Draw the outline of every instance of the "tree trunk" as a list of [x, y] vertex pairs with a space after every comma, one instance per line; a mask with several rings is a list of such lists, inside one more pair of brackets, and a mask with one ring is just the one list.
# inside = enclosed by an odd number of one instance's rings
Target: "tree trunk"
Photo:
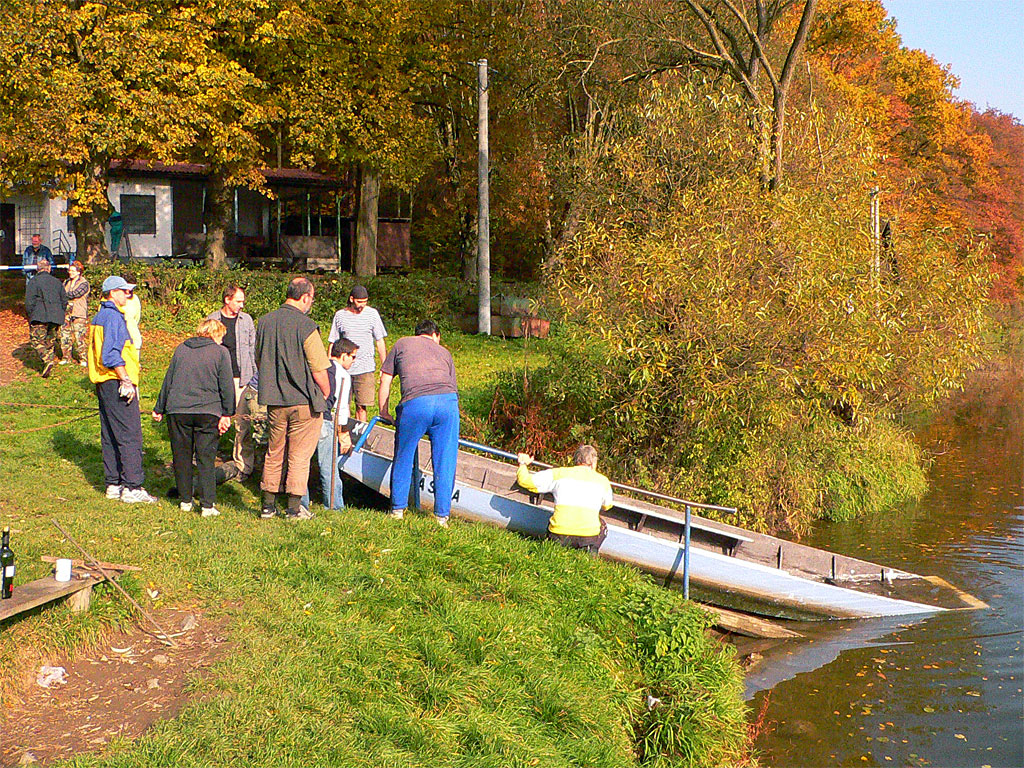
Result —
[[83, 173], [84, 179], [82, 194], [78, 197], [70, 200], [74, 218], [77, 256], [83, 263], [92, 264], [108, 261], [112, 258], [105, 239], [105, 226], [110, 214], [111, 208], [107, 194], [107, 167], [105, 163], [94, 163]]
[[94, 264], [109, 261], [111, 256], [107, 248], [104, 228], [107, 216], [105, 212], [99, 214], [94, 210], [80, 212], [74, 219], [77, 249], [77, 258], [86, 264]]
[[356, 235], [356, 250], [353, 267], [356, 276], [372, 276], [377, 274], [377, 249], [379, 186], [379, 175], [375, 170], [363, 165], [360, 169], [358, 212]]
[[203, 216], [206, 233], [204, 252], [206, 268], [212, 270], [227, 270], [228, 243], [229, 233], [233, 232], [233, 203], [234, 189], [225, 185], [223, 174], [214, 172], [207, 183], [205, 205]]
[[771, 175], [767, 186], [769, 190], [774, 191], [778, 186], [782, 178], [782, 167], [784, 142], [785, 116], [787, 93], [780, 90], [775, 93], [773, 100], [773, 113], [771, 135]]

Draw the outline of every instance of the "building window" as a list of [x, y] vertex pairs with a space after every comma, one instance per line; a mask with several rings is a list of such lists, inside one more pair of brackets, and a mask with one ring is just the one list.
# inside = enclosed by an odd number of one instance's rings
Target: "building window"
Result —
[[32, 236], [39, 234], [44, 245], [49, 241], [48, 233], [42, 232], [42, 206], [38, 204], [26, 204], [18, 207], [18, 241], [21, 251], [30, 245]]
[[156, 235], [156, 195], [120, 194], [121, 213], [123, 224], [123, 232], [130, 234]]

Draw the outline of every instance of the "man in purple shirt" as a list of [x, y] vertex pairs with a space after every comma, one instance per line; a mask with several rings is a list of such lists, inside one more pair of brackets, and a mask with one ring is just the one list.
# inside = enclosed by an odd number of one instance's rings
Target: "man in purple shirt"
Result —
[[447, 528], [455, 477], [460, 420], [457, 386], [454, 362], [450, 352], [441, 345], [439, 327], [431, 320], [422, 320], [416, 325], [415, 336], [398, 339], [382, 365], [378, 403], [381, 416], [389, 418], [388, 404], [393, 376], [398, 376], [401, 384], [401, 400], [396, 410], [396, 440], [391, 479], [392, 518], [402, 519], [408, 501], [415, 452], [420, 439], [426, 434], [430, 440], [434, 478], [435, 516], [439, 525]]

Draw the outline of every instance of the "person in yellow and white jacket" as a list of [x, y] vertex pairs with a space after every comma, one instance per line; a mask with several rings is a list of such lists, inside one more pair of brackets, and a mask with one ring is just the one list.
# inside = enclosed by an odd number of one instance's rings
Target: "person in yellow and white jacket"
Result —
[[593, 446], [584, 444], [578, 447], [573, 458], [575, 466], [550, 469], [532, 474], [528, 468], [534, 458], [524, 453], [518, 454], [517, 484], [531, 493], [552, 493], [554, 500], [554, 510], [548, 525], [548, 538], [568, 547], [588, 550], [592, 555], [597, 553], [607, 534], [607, 527], [599, 512], [611, 509], [613, 502], [611, 485], [607, 477], [597, 472], [598, 452]]

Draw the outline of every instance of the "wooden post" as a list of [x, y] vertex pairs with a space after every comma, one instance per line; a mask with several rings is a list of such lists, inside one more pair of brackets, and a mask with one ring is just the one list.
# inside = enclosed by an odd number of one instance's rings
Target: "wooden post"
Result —
[[69, 595], [67, 602], [71, 611], [75, 613], [87, 611], [90, 607], [91, 599], [92, 586], [89, 586]]

